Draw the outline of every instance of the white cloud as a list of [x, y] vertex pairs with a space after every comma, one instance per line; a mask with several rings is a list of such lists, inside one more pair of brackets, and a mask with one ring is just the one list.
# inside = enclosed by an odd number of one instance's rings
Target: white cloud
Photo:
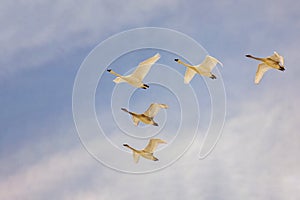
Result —
[[32, 199], [32, 197], [37, 196], [46, 191], [59, 186], [63, 184], [67, 184], [68, 181], [74, 177], [80, 176], [84, 172], [83, 168], [87, 168], [91, 161], [90, 157], [84, 152], [82, 148], [79, 148], [68, 151], [61, 152], [57, 152], [53, 154], [46, 154], [42, 157], [35, 163], [25, 168], [21, 167], [15, 174], [8, 176], [6, 180], [0, 182], [0, 193], [1, 199]]
[[36, 1], [26, 2], [14, 2], [10, 1], [2, 2], [0, 21], [3, 27], [0, 32], [0, 43], [2, 47], [1, 56], [1, 69], [0, 74], [4, 75], [8, 72], [12, 72], [24, 68], [36, 67], [63, 55], [66, 55], [78, 48], [93, 47], [116, 31], [120, 31], [131, 27], [148, 24], [152, 20], [157, 19], [163, 15], [170, 7], [174, 11], [178, 5], [178, 1], [149, 1], [145, 2], [137, 1], [116, 2], [112, 1], [87, 1], [83, 2], [79, 1], [62, 0], [64, 1], [34, 2]]
[[[260, 101], [252, 100], [236, 105], [239, 112], [230, 117], [227, 121], [222, 138], [213, 153], [206, 160], [198, 160], [200, 141], [197, 141], [187, 153], [173, 165], [159, 172], [141, 175], [132, 175], [120, 173], [106, 168], [89, 157], [82, 147], [76, 145], [70, 150], [56, 152], [45, 155], [36, 163], [25, 169], [21, 168], [0, 183], [0, 193], [1, 199], [46, 199], [50, 196], [59, 199], [130, 199], [134, 198], [153, 199], [196, 199], [264, 199], [268, 198], [277, 199], [299, 199], [300, 172], [299, 171], [300, 161], [297, 155], [300, 149], [298, 142], [300, 137], [297, 131], [297, 123], [299, 119], [299, 110], [295, 101], [291, 102], [287, 99], [281, 98], [281, 107], [267, 100], [274, 98], [274, 93], [264, 95]], [[125, 158], [119, 158], [121, 163], [130, 160]], [[166, 155], [158, 152], [162, 161]], [[142, 160], [149, 165], [156, 164]], [[286, 106], [291, 107], [287, 111]], [[131, 157], [128, 153], [131, 162]]]
[[[106, 168], [91, 158], [78, 143], [70, 149], [60, 150], [54, 150], [50, 144], [61, 138], [46, 141], [45, 148], [52, 149], [42, 154], [30, 151], [35, 144], [30, 143], [19, 149], [20, 155], [10, 155], [14, 157], [26, 156], [35, 157], [34, 163], [26, 163], [25, 158], [15, 169], [10, 171], [0, 182], [0, 199], [7, 199], [113, 199], [130, 199], [134, 198], [147, 199], [256, 199], [299, 199], [300, 162], [298, 156], [300, 149], [299, 144], [298, 123], [300, 119], [298, 104], [299, 97], [294, 86], [298, 85], [298, 80], [288, 79], [295, 76], [297, 56], [296, 42], [282, 47], [285, 51], [288, 63], [292, 63], [288, 67], [284, 84], [271, 82], [271, 77], [253, 90], [239, 86], [235, 86], [239, 90], [231, 90], [235, 83], [232, 82], [227, 90], [234, 95], [242, 95], [238, 98], [243, 103], [228, 101], [230, 111], [225, 126], [222, 138], [211, 155], [206, 160], [198, 160], [199, 142], [194, 144], [190, 150], [178, 161], [173, 165], [157, 173], [141, 175], [131, 175], [119, 173]], [[154, 19], [159, 19], [163, 14], [156, 18], [157, 13], [167, 10], [174, 10], [169, 7], [174, 6], [178, 9], [177, 4], [170, 1], [152, 1], [139, 3], [140, 12], [136, 12], [136, 4], [131, 1], [127, 4], [119, 4], [117, 8], [114, 3], [103, 1], [96, 5], [88, 2], [69, 5], [68, 1], [60, 1], [42, 4], [27, 1], [25, 5], [15, 4], [11, 1], [2, 2], [0, 16], [1, 24], [7, 25], [0, 33], [2, 52], [1, 76], [9, 71], [40, 65], [54, 58], [64, 51], [69, 52], [80, 46], [93, 45], [118, 30], [133, 26], [144, 25]], [[64, 127], [62, 131], [74, 137], [73, 128]], [[7, 158], [0, 158], [3, 166], [9, 167], [11, 160]], [[253, 49], [258, 46], [261, 40], [252, 40], [249, 45]], [[129, 157], [119, 158], [121, 162], [132, 160], [130, 154]], [[191, 18], [187, 13], [182, 18], [187, 21]], [[243, 25], [234, 25], [230, 27], [242, 29]], [[236, 66], [237, 62], [232, 61], [233, 68], [242, 66]], [[176, 18], [173, 24], [183, 22]], [[163, 161], [164, 155], [160, 153], [160, 160]], [[199, 18], [194, 18], [193, 26]], [[232, 80], [238, 81], [231, 76], [227, 76]], [[199, 32], [198, 28], [194, 28], [194, 32]], [[52, 129], [51, 134], [56, 137], [55, 133]], [[223, 4], [218, 11], [224, 9]], [[220, 52], [224, 52], [224, 48], [220, 48]], [[156, 163], [144, 162], [150, 165]], [[216, 47], [221, 44], [216, 42]], [[73, 127], [73, 122], [68, 125]], [[7, 19], [13, 19], [13, 23]], [[257, 34], [255, 39], [260, 38]], [[241, 94], [247, 92], [251, 94]]]

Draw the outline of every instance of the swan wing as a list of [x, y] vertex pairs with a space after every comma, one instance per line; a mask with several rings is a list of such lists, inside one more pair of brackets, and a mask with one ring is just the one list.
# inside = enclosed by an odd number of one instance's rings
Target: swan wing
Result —
[[135, 163], [138, 163], [140, 156], [140, 154], [136, 153], [138, 152], [133, 151], [133, 158]]
[[184, 79], [184, 83], [187, 84], [191, 81], [196, 73], [196, 71], [190, 68], [187, 68], [186, 72], [185, 73]]
[[168, 108], [168, 106], [166, 104], [152, 103], [149, 107], [143, 114], [151, 118], [155, 117], [158, 113], [161, 108]]
[[284, 66], [284, 60], [283, 56], [280, 56], [280, 62], [281, 66]]
[[132, 119], [135, 126], [139, 126], [138, 125], [140, 121], [138, 118], [132, 115]]
[[264, 63], [262, 63], [258, 65], [258, 67], [255, 78], [255, 84], [259, 84], [259, 83], [263, 76], [265, 72], [271, 68], [272, 67], [270, 67]]
[[159, 139], [150, 139], [149, 143], [148, 144], [144, 150], [146, 152], [150, 153], [154, 153], [154, 152], [156, 149], [158, 145], [158, 144], [163, 143], [167, 143], [163, 140]]
[[269, 58], [279, 63], [281, 63], [279, 64], [283, 66], [284, 64], [284, 60], [283, 56], [279, 55], [275, 50], [274, 53], [272, 56], [268, 57]]
[[117, 77], [112, 81], [116, 83], [127, 82], [125, 80], [120, 77]]
[[146, 60], [140, 63], [139, 64], [135, 71], [130, 75], [130, 76], [135, 78], [141, 81], [142, 81], [149, 71], [152, 65], [159, 59], [160, 59], [160, 55], [158, 52], [157, 54], [150, 58], [149, 58]]
[[222, 67], [223, 65], [223, 64], [215, 58], [211, 56], [207, 55], [205, 59], [199, 66], [201, 69], [204, 69], [210, 72], [211, 72], [214, 67], [219, 63]]

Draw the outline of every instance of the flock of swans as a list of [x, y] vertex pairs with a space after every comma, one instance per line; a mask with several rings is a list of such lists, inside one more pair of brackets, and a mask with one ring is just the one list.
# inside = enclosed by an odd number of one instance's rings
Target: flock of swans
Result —
[[[118, 77], [113, 80], [116, 84], [120, 83], [125, 82], [137, 88], [147, 89], [149, 86], [143, 82], [143, 80], [150, 70], [153, 64], [155, 64], [160, 58], [160, 54], [158, 53], [153, 56], [141, 62], [132, 74], [125, 76], [121, 75], [110, 69], [107, 69], [108, 72]], [[184, 83], [187, 84], [191, 81], [196, 74], [208, 77], [212, 79], [218, 78], [212, 73], [213, 68], [219, 63], [222, 67], [222, 63], [215, 58], [211, 56], [207, 55], [202, 63], [198, 65], [192, 65], [185, 63], [179, 59], [174, 59], [174, 61], [180, 64], [185, 66], [187, 68], [185, 74], [184, 79]], [[272, 68], [282, 71], [286, 70], [285, 69], [284, 64], [284, 58], [275, 51], [273, 55], [265, 58], [261, 58], [255, 57], [251, 55], [246, 55], [246, 57], [261, 61], [256, 72], [254, 83], [259, 84], [265, 72]], [[149, 107], [144, 113], [140, 114], [134, 112], [128, 111], [125, 107], [120, 109], [132, 116], [133, 123], [136, 127], [141, 122], [155, 126], [158, 126], [158, 123], [154, 121], [154, 118], [158, 113], [161, 108], [165, 109], [169, 108], [167, 104], [152, 103]], [[153, 154], [159, 144], [163, 144], [167, 142], [161, 139], [152, 138], [149, 141], [147, 146], [142, 150], [138, 150], [132, 147], [127, 144], [122, 145], [126, 147], [133, 151], [133, 157], [136, 164], [139, 160], [140, 156], [150, 160], [157, 161], [159, 160]]]

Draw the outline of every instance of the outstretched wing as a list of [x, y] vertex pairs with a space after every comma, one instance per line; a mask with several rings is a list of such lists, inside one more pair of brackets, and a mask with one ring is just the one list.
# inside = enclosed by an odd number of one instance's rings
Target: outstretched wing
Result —
[[145, 151], [150, 153], [154, 153], [154, 152], [156, 149], [158, 145], [158, 144], [163, 143], [167, 143], [163, 140], [159, 139], [150, 139], [149, 143], [148, 144], [144, 150]]
[[258, 65], [258, 67], [255, 78], [255, 84], [259, 84], [259, 83], [263, 76], [265, 72], [271, 68], [272, 67], [270, 67], [264, 63], [262, 63]]
[[211, 72], [214, 67], [219, 63], [222, 67], [223, 65], [223, 64], [215, 58], [211, 56], [207, 55], [205, 59], [199, 66], [199, 68], [204, 69], [209, 72]]
[[136, 153], [138, 152], [133, 151], [133, 158], [135, 163], [138, 163], [140, 156], [140, 154]]
[[268, 57], [269, 58], [277, 62], [282, 66], [284, 66], [284, 60], [283, 56], [279, 55], [275, 50], [274, 53], [272, 56]]
[[135, 126], [139, 126], [138, 125], [140, 121], [138, 118], [133, 115], [132, 114], [132, 119]]
[[184, 79], [184, 83], [187, 84], [191, 81], [196, 73], [197, 72], [190, 68], [187, 68], [185, 74]]
[[140, 63], [139, 64], [137, 68], [135, 70], [130, 76], [135, 78], [141, 81], [142, 81], [149, 71], [152, 65], [159, 59], [160, 59], [160, 55], [158, 52], [157, 54], [150, 58], [149, 58], [146, 60]]
[[120, 77], [117, 77], [112, 81], [116, 83], [127, 82], [125, 80]]
[[156, 116], [161, 108], [167, 108], [169, 107], [165, 104], [152, 103], [149, 107], [143, 114], [147, 116], [152, 118]]

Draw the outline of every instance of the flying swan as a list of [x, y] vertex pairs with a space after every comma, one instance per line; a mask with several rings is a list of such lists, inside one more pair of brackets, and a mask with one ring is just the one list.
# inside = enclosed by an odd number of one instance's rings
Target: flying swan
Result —
[[116, 83], [126, 82], [131, 85], [135, 87], [140, 88], [146, 89], [150, 87], [148, 85], [143, 83], [143, 80], [149, 71], [151, 67], [156, 61], [160, 59], [160, 55], [158, 52], [157, 54], [150, 58], [140, 63], [139, 64], [138, 66], [132, 74], [125, 76], [123, 76], [117, 73], [110, 69], [107, 69], [108, 72], [118, 77], [113, 80]]
[[211, 73], [212, 69], [219, 63], [222, 67], [223, 66], [222, 63], [215, 58], [211, 56], [207, 55], [205, 59], [201, 64], [194, 66], [188, 64], [183, 62], [179, 59], [175, 59], [175, 61], [187, 67], [184, 78], [184, 83], [187, 84], [191, 81], [196, 73], [208, 77], [212, 79], [216, 79], [216, 77], [215, 75]]
[[246, 57], [252, 58], [263, 62], [258, 65], [258, 68], [256, 72], [255, 80], [255, 84], [259, 84], [259, 83], [263, 76], [265, 72], [272, 68], [277, 69], [281, 71], [283, 71], [285, 70], [284, 65], [284, 60], [283, 56], [281, 56], [275, 51], [274, 50], [274, 54], [271, 56], [264, 58], [258, 58], [251, 55], [246, 55]]
[[133, 152], [133, 156], [135, 163], [138, 163], [140, 156], [141, 156], [147, 159], [155, 161], [158, 161], [158, 158], [154, 157], [153, 154], [156, 149], [158, 145], [158, 144], [167, 143], [163, 140], [159, 139], [150, 139], [150, 140], [147, 146], [142, 150], [137, 150], [127, 144], [124, 144], [122, 145], [132, 150]]
[[139, 126], [138, 125], [140, 121], [146, 124], [151, 124], [155, 126], [159, 126], [158, 125], [154, 120], [153, 118], [156, 116], [161, 108], [167, 109], [168, 107], [169, 106], [165, 104], [153, 103], [149, 106], [149, 107], [143, 114], [139, 114], [132, 112], [131, 112], [124, 108], [121, 108], [121, 110], [130, 114], [131, 115], [132, 115], [133, 122], [135, 126]]

